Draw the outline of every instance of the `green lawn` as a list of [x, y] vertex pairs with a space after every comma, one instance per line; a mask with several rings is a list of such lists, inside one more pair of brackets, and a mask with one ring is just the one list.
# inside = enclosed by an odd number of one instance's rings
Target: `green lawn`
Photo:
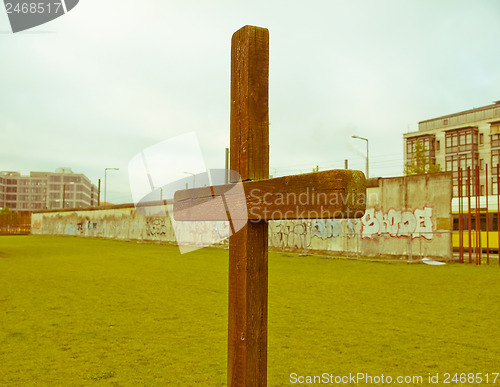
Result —
[[[144, 386], [221, 386], [226, 382], [227, 316], [227, 250], [211, 248], [181, 256], [173, 246], [143, 243], [47, 236], [1, 236], [0, 241], [0, 386], [84, 386], [91, 385]], [[423, 375], [450, 372], [500, 372], [500, 269], [496, 266], [453, 265], [435, 266], [346, 261], [271, 252], [269, 256], [269, 343], [268, 374], [269, 386], [290, 385], [290, 374], [305, 375], [364, 373], [375, 375]]]

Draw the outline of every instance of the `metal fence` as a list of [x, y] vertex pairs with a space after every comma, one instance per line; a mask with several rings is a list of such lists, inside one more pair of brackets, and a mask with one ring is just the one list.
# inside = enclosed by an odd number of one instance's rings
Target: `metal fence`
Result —
[[[491, 174], [489, 175], [487, 163], [484, 167], [484, 186], [480, 185], [483, 166], [475, 165], [472, 169], [469, 165], [466, 169], [458, 168], [458, 197], [452, 208], [454, 219], [454, 230], [458, 235], [458, 241], [455, 241], [454, 246], [458, 246], [459, 261], [478, 264], [485, 263], [489, 264], [494, 255], [498, 256], [500, 265], [500, 234], [499, 230], [500, 210], [500, 169], [498, 164], [491, 169]], [[488, 190], [491, 181], [491, 196]]]

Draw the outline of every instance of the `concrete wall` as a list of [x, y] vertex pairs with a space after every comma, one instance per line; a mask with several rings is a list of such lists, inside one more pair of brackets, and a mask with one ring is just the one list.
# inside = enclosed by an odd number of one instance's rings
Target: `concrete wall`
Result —
[[401, 177], [381, 179], [369, 179], [367, 190], [367, 211], [362, 219], [295, 221], [278, 221], [270, 223], [270, 246], [285, 249], [306, 249], [342, 252], [353, 255], [359, 254], [373, 256], [383, 255], [408, 256], [415, 258], [423, 257], [452, 258], [452, 242], [450, 230], [452, 225], [451, 210], [451, 196], [452, 188], [451, 173], [438, 173], [430, 175]]
[[145, 216], [138, 213], [132, 205], [131, 206], [106, 209], [84, 210], [76, 210], [60, 212], [46, 212], [34, 213], [32, 216], [32, 234], [69, 235], [92, 237], [97, 237], [128, 240], [152, 240], [175, 241], [175, 236], [168, 217]]
[[[452, 188], [451, 173], [439, 173], [431, 175], [402, 177], [382, 179], [369, 179], [367, 191], [367, 211], [362, 219], [329, 220], [277, 221], [270, 222], [269, 231], [269, 247], [287, 250], [317, 250], [374, 256], [381, 255], [412, 256], [414, 260], [423, 257], [451, 258], [452, 253], [451, 224], [451, 192]], [[124, 205], [106, 209], [90, 210], [77, 210], [34, 213], [32, 217], [32, 234], [72, 235], [131, 240], [147, 240], [169, 242], [176, 242], [176, 238], [182, 238], [183, 244], [204, 246], [227, 237], [229, 230], [228, 222], [178, 222], [173, 226], [169, 217], [144, 214], [135, 210], [133, 206]]]
[[452, 187], [452, 174], [448, 172], [428, 175], [401, 177], [385, 179], [380, 179], [377, 187], [369, 192], [378, 194], [369, 198], [368, 209], [361, 220], [362, 226], [362, 250], [371, 255], [377, 254], [410, 255], [426, 257], [437, 257], [452, 258], [452, 241], [451, 234], [452, 224], [451, 209]]

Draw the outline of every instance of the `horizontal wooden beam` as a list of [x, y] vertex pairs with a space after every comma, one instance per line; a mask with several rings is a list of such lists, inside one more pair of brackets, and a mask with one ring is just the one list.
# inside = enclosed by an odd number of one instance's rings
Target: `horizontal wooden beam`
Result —
[[326, 171], [255, 181], [246, 181], [241, 183], [199, 188], [177, 191], [174, 197], [174, 220], [179, 221], [201, 221], [254, 220], [315, 219], [338, 218], [358, 218], [363, 216], [366, 206], [366, 180], [363, 172], [350, 170], [330, 170]]

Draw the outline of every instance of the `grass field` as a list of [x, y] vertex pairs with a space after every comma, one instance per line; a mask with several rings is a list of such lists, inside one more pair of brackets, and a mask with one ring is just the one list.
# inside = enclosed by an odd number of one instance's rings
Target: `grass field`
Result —
[[[179, 254], [176, 247], [156, 244], [62, 237], [24, 236], [0, 236], [0, 386], [84, 386], [91, 385], [142, 386], [220, 386], [226, 383], [227, 315], [227, 250], [211, 248], [184, 255]], [[290, 385], [290, 374], [305, 375], [368, 373], [372, 375], [423, 375], [450, 372], [500, 372], [500, 269], [496, 266], [451, 265], [433, 266], [346, 261], [271, 252], [269, 256], [269, 339], [268, 374], [269, 386]]]

